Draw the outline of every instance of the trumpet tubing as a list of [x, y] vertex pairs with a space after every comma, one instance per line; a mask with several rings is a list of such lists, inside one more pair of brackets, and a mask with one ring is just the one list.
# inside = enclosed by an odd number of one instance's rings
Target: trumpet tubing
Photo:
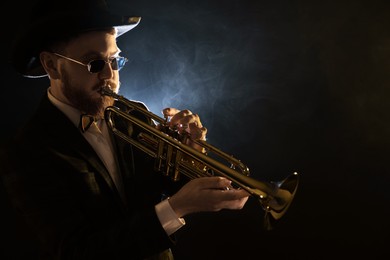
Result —
[[[264, 221], [266, 229], [272, 229], [272, 222], [279, 219], [285, 214], [291, 203], [295, 195], [298, 185], [299, 179], [299, 175], [295, 172], [280, 182], [265, 182], [249, 177], [250, 173], [249, 168], [239, 160], [215, 147], [205, 141], [199, 140], [190, 140], [205, 149], [206, 153], [201, 152], [185, 144], [186, 140], [189, 136], [185, 134], [179, 134], [176, 130], [169, 127], [167, 120], [160, 117], [122, 96], [115, 93], [108, 87], [103, 87], [101, 91], [102, 95], [111, 96], [126, 107], [126, 111], [116, 106], [107, 107], [105, 111], [105, 119], [110, 130], [116, 135], [155, 159], [155, 169], [175, 181], [179, 180], [182, 173], [191, 179], [208, 176], [222, 176], [231, 180], [233, 187], [244, 189], [252, 196], [258, 199], [265, 213]], [[119, 130], [115, 124], [116, 120], [125, 121], [134, 125], [140, 129], [140, 133], [135, 137]], [[158, 125], [152, 125], [130, 114], [131, 111], [137, 111], [149, 119], [154, 121]]]

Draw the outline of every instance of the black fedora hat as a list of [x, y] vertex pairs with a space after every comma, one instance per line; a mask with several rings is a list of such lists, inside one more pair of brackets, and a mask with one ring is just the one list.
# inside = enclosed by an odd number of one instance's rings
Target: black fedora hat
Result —
[[22, 28], [17, 34], [13, 46], [10, 59], [13, 67], [24, 76], [33, 78], [46, 76], [46, 73], [41, 65], [39, 58], [39, 53], [52, 43], [66, 39], [79, 33], [106, 28], [117, 28], [117, 37], [127, 32], [137, 26], [141, 18], [137, 16], [124, 16], [110, 13], [108, 6], [105, 0], [37, 0], [31, 9], [31, 14]]

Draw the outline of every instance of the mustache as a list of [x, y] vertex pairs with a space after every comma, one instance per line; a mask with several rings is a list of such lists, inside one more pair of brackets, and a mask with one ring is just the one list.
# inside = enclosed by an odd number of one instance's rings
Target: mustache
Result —
[[97, 85], [96, 88], [93, 89], [100, 92], [102, 92], [102, 89], [107, 88], [108, 88], [114, 92], [118, 92], [117, 91], [119, 88], [120, 83], [116, 84], [117, 83], [108, 82], [104, 82], [104, 83]]
[[114, 92], [117, 92], [118, 86], [116, 84], [110, 83], [106, 83], [102, 84], [97, 84], [97, 85], [93, 87], [93, 91], [94, 91], [98, 92], [102, 94], [103, 93], [103, 89], [106, 88], [106, 89], [108, 88]]

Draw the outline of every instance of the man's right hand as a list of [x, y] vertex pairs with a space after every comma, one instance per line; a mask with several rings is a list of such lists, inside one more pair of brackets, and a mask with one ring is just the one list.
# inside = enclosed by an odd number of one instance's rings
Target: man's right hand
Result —
[[223, 177], [203, 177], [194, 179], [185, 184], [180, 190], [169, 199], [169, 202], [171, 206], [176, 213], [178, 217], [183, 217], [186, 215], [197, 212], [211, 211], [215, 212], [224, 209], [238, 210], [243, 208], [249, 197], [249, 193], [242, 189], [234, 189], [231, 185], [231, 181]]

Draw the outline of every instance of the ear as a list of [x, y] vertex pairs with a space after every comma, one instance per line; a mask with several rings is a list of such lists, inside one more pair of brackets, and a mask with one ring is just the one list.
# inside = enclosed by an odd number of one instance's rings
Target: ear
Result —
[[58, 70], [57, 63], [57, 57], [53, 54], [49, 52], [44, 51], [40, 53], [40, 60], [43, 67], [49, 76], [49, 78], [56, 79], [60, 78], [60, 74]]

